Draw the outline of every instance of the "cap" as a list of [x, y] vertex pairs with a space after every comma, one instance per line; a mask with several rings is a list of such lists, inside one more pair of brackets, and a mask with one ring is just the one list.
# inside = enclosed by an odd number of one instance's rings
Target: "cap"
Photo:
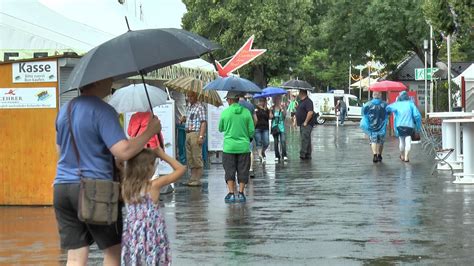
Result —
[[242, 94], [242, 92], [234, 91], [229, 91], [225, 97], [225, 99], [230, 99], [228, 98], [232, 99], [239, 98]]

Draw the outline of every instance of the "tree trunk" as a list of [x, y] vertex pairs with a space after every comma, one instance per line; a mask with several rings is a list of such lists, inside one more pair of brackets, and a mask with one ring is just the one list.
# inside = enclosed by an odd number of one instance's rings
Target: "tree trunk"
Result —
[[265, 88], [267, 85], [267, 77], [265, 76], [264, 65], [257, 65], [253, 67], [253, 80], [256, 84], [262, 88]]

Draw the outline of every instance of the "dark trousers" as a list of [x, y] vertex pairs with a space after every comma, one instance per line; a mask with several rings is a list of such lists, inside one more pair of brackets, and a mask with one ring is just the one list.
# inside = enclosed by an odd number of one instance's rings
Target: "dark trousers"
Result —
[[[274, 143], [275, 157], [279, 159], [282, 157], [283, 157], [287, 156], [286, 147], [286, 136], [284, 132], [280, 132], [279, 134], [273, 135], [274, 139]], [[281, 145], [281, 154], [280, 156], [279, 142]]]
[[235, 181], [235, 176], [237, 172], [237, 178], [239, 183], [248, 184], [250, 165], [250, 153], [236, 154], [227, 153], [223, 153], [222, 161], [225, 172], [225, 181]]
[[300, 153], [300, 157], [303, 158], [311, 158], [312, 147], [311, 142], [311, 134], [313, 127], [309, 125], [305, 126], [301, 125], [300, 128], [301, 144]]

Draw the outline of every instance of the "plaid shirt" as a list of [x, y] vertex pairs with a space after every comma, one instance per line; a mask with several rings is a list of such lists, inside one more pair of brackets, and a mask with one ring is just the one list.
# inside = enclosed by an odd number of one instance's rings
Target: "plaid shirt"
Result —
[[206, 121], [206, 112], [205, 108], [201, 103], [197, 102], [196, 103], [192, 105], [187, 107], [186, 112], [186, 118], [185, 129], [189, 131], [199, 131], [200, 129], [201, 123], [202, 121]]

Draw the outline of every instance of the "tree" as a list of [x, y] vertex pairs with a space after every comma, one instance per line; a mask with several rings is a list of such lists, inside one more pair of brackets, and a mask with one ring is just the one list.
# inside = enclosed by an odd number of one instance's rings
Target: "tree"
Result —
[[[356, 64], [366, 62], [366, 52], [370, 51], [376, 58], [387, 64], [388, 69], [394, 69], [398, 63], [406, 56], [408, 51], [414, 51], [420, 58], [424, 58], [423, 39], [429, 39], [429, 26], [422, 15], [422, 5], [421, 1], [405, 0], [363, 0], [359, 1], [337, 0], [331, 7], [323, 23], [324, 36], [329, 47], [329, 54], [338, 58], [348, 58], [350, 53]], [[442, 42], [441, 36], [437, 33], [435, 41]], [[434, 47], [434, 57], [437, 58], [438, 48]]]
[[330, 58], [328, 54], [328, 49], [316, 50], [308, 55], [303, 57], [296, 71], [297, 76], [315, 86], [318, 91], [326, 91], [327, 86], [340, 89], [347, 87], [347, 74], [348, 62], [344, 65]]
[[270, 77], [281, 75], [288, 72], [289, 67], [295, 67], [301, 58], [307, 54], [309, 46], [313, 38], [313, 28], [310, 15], [314, 6], [311, 0], [288, 1], [268, 0], [263, 1], [215, 0], [183, 0], [188, 11], [183, 18], [183, 28], [208, 38], [220, 44], [224, 49], [215, 53], [216, 58], [227, 58], [235, 53], [251, 35], [255, 35], [254, 47], [267, 49], [266, 53], [239, 71], [244, 76], [250, 77], [262, 87], [267, 85]]
[[423, 4], [423, 12], [428, 22], [437, 30], [441, 32], [445, 35], [452, 35], [453, 44], [452, 48], [453, 60], [469, 61], [474, 59], [474, 37], [472, 25], [474, 25], [474, 7], [470, 0], [425, 0]]

